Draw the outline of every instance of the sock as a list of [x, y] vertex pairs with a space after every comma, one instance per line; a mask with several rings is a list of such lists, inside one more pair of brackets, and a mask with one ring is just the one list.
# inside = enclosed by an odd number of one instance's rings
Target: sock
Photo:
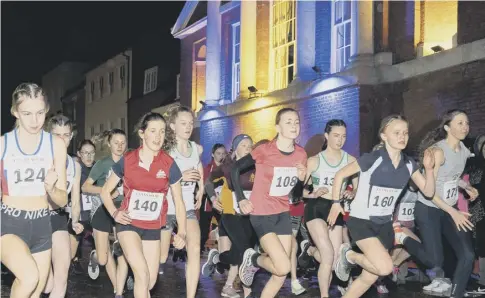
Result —
[[256, 253], [251, 257], [251, 262], [253, 266], [259, 268], [259, 265], [257, 263], [257, 258], [262, 254]]

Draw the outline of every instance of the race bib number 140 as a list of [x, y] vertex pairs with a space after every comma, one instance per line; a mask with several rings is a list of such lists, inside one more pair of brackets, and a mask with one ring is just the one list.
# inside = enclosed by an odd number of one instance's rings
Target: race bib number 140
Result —
[[153, 193], [134, 190], [132, 192], [128, 209], [130, 213], [130, 217], [137, 220], [148, 221], [156, 220], [160, 216], [164, 198], [164, 193]]

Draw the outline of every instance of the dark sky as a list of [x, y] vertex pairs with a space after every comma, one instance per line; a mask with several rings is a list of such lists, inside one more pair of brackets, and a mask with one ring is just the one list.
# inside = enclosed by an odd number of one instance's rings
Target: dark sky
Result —
[[103, 61], [133, 45], [145, 34], [153, 34], [166, 41], [167, 47], [166, 57], [168, 62], [172, 62], [170, 55], [179, 51], [179, 41], [171, 37], [170, 30], [184, 5], [183, 1], [165, 2], [39, 2], [2, 2], [1, 13], [1, 55], [2, 122], [2, 134], [11, 129], [14, 120], [10, 115], [11, 95], [15, 87], [20, 83], [26, 81], [32, 81], [40, 84], [42, 75], [64, 61], [83, 61], [95, 64]]

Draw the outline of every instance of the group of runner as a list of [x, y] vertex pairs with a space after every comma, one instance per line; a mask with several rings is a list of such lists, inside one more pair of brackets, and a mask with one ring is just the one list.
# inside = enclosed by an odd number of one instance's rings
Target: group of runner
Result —
[[[379, 279], [392, 274], [395, 280], [409, 256], [428, 270], [431, 283], [423, 288], [427, 293], [451, 297], [465, 297], [475, 258], [471, 232], [474, 228], [468, 213], [460, 211], [457, 206], [460, 192], [473, 202], [479, 195], [478, 191], [462, 178], [466, 163], [473, 153], [462, 143], [470, 131], [466, 112], [459, 110], [450, 111], [443, 116], [441, 124], [423, 139], [415, 159], [404, 152], [409, 139], [407, 119], [397, 114], [383, 118], [379, 132], [380, 143], [372, 151], [356, 158], [344, 151], [347, 127], [343, 120], [329, 120], [323, 130], [325, 142], [321, 152], [311, 157], [295, 142], [300, 134], [300, 116], [295, 109], [283, 108], [276, 114], [274, 139], [254, 142], [249, 134], [239, 134], [232, 140], [230, 153], [226, 156], [225, 147], [217, 143], [212, 150], [213, 162], [204, 170], [201, 161], [202, 147], [191, 140], [195, 117], [191, 110], [184, 107], [173, 108], [166, 119], [158, 113], [150, 112], [142, 116], [135, 128], [141, 144], [137, 149], [127, 151], [127, 137], [123, 130], [113, 129], [104, 136], [111, 154], [95, 163], [96, 143], [84, 139], [77, 148], [77, 159], [66, 154], [73, 135], [73, 123], [64, 115], [57, 115], [45, 122], [49, 107], [42, 87], [24, 82], [13, 93], [11, 113], [17, 120], [15, 128], [1, 138], [2, 240], [1, 261], [15, 277], [10, 297], [39, 297], [43, 292], [52, 297], [65, 297], [70, 268], [79, 262], [78, 245], [88, 230], [92, 230], [94, 245], [89, 257], [88, 275], [95, 280], [103, 267], [113, 286], [114, 298], [122, 297], [126, 287], [132, 288], [136, 298], [149, 297], [159, 275], [164, 274], [171, 243], [176, 250], [186, 249], [186, 297], [196, 297], [200, 274], [209, 278], [214, 271], [228, 269], [227, 279], [221, 293], [221, 297], [241, 297], [234, 280], [240, 277], [244, 297], [257, 297], [251, 289], [256, 272], [261, 268], [272, 274], [259, 297], [276, 297], [290, 273], [292, 294], [299, 295], [306, 291], [297, 278], [297, 267], [306, 268], [315, 261], [318, 265], [318, 280], [321, 297], [329, 297], [333, 274], [348, 285], [338, 287], [344, 297], [360, 297], [374, 285], [384, 294], [387, 290]], [[201, 254], [208, 236], [205, 218], [212, 213], [212, 207], [218, 215], [218, 248], [210, 250], [205, 264], [201, 267]], [[445, 274], [442, 234], [450, 244], [457, 258], [456, 267], [451, 279]], [[360, 275], [350, 279], [352, 268], [361, 269]]]

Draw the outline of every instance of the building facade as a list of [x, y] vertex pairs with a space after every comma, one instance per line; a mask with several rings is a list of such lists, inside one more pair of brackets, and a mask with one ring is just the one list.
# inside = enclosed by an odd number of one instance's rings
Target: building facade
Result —
[[85, 73], [89, 68], [88, 64], [77, 62], [64, 62], [59, 65], [47, 73], [42, 78], [42, 86], [45, 91], [46, 92], [50, 107], [49, 116], [63, 112], [61, 99], [68, 90], [74, 88], [84, 80]]
[[176, 84], [177, 74], [176, 67], [172, 67], [166, 62], [167, 58], [163, 54], [165, 46], [162, 39], [150, 34], [145, 34], [132, 48], [132, 63], [133, 67], [132, 76], [132, 95], [128, 102], [128, 144], [130, 148], [136, 148], [139, 144], [139, 139], [138, 135], [135, 131], [135, 127], [140, 117], [153, 109], [158, 108], [173, 103], [176, 99]]
[[132, 51], [128, 50], [115, 56], [93, 69], [87, 72], [85, 82], [85, 118], [84, 131], [85, 138], [91, 138], [104, 131], [116, 128], [122, 129], [126, 131], [128, 127], [127, 122], [127, 102], [131, 95], [131, 72], [132, 67], [131, 63]]
[[234, 136], [242, 132], [250, 134], [256, 140], [275, 137], [274, 116], [282, 107], [293, 107], [299, 111], [301, 120], [300, 144], [318, 144], [326, 122], [335, 117], [347, 122], [347, 142], [344, 148], [351, 154], [358, 155], [371, 149], [378, 141], [377, 132], [381, 119], [391, 113], [403, 113], [410, 121], [410, 149], [414, 149], [422, 137], [447, 109], [462, 108], [469, 114], [472, 135], [485, 133], [485, 32], [485, 2], [451, 1], [311, 1], [273, 0], [269, 1], [187, 1], [172, 30], [173, 36], [181, 40], [180, 102], [198, 112], [200, 143], [205, 147], [203, 159], [207, 163], [210, 158], [210, 147], [217, 142], [229, 144]]
[[85, 139], [85, 83], [83, 80], [80, 84], [66, 91], [64, 95], [61, 99], [62, 104], [63, 114], [68, 117], [72, 121], [73, 125], [73, 137], [69, 148], [68, 149], [68, 154], [76, 155], [76, 150], [79, 143], [80, 142]]

